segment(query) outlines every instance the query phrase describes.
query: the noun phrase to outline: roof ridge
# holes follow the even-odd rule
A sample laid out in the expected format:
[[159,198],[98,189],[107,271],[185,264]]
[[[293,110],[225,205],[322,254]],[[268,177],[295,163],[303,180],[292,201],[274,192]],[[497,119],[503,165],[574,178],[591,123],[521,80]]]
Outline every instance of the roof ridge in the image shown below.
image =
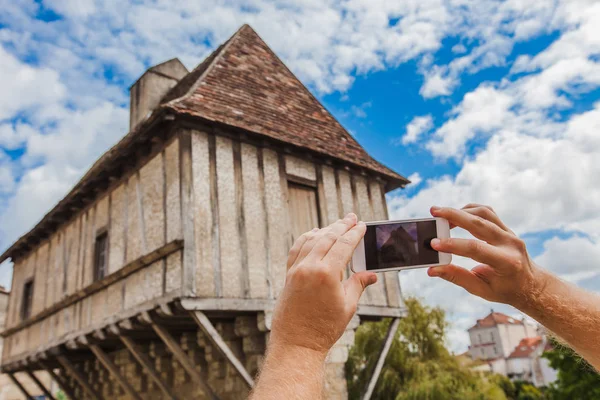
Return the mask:
[[[167,106],[171,104],[182,100],[188,97],[194,93],[203,80],[212,70],[215,65],[220,61],[221,57],[235,40],[238,38],[242,30],[249,26],[248,24],[244,24],[226,41],[220,46],[216,49],[217,53],[206,67],[202,73],[189,87],[186,93],[176,98],[172,99],[167,102],[162,104],[161,106]],[[194,73],[195,70],[201,67],[203,63],[201,62],[190,74]],[[214,55],[210,54],[205,60],[209,60],[207,59]]]

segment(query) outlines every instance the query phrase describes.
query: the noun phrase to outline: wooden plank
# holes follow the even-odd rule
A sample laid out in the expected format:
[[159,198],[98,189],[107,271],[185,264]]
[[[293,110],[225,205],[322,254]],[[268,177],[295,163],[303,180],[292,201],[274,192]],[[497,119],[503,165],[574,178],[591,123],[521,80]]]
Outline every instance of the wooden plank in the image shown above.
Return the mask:
[[203,311],[257,311],[274,310],[275,301],[272,299],[260,299],[212,298],[186,298],[180,300],[181,307],[190,311],[198,310]]
[[216,155],[217,183],[219,207],[218,221],[219,227],[219,241],[221,250],[220,254],[221,284],[223,297],[243,297],[242,276],[242,258],[238,226],[239,217],[236,206],[236,182],[234,174],[233,145],[231,140],[217,135],[216,140]]
[[268,253],[266,211],[264,207],[264,181],[259,168],[258,151],[256,147],[246,144],[241,144],[241,165],[243,192],[243,202],[241,212],[245,222],[244,230],[240,233],[246,241],[247,260],[243,260],[248,272],[249,294],[249,298],[268,298],[269,294]]
[[38,362],[38,365],[47,372],[54,381],[55,381],[62,391],[69,398],[72,400],[77,400],[70,386],[66,383],[62,377],[57,375],[52,368],[49,367],[42,362]]
[[233,141],[233,164],[235,195],[235,202],[237,221],[238,234],[240,246],[241,268],[241,279],[242,297],[246,298],[250,298],[250,282],[248,256],[248,242],[246,234],[246,220],[244,210],[244,187],[242,165],[241,143],[238,141]]
[[191,314],[209,340],[222,356],[226,358],[250,389],[254,387],[254,380],[246,370],[244,366],[235,355],[224,341],[216,329],[205,314],[200,311],[196,311]]
[[384,342],[380,351],[376,365],[370,380],[368,384],[365,392],[363,396],[362,395],[362,400],[370,400],[382,370],[385,360],[393,342],[394,338],[399,326],[400,320],[399,318],[394,318],[391,322],[388,329]]
[[52,400],[55,400],[55,398],[39,380],[32,371],[26,370],[28,371],[25,371],[30,378],[39,388],[44,394],[46,397]]
[[316,166],[317,188],[317,198],[319,205],[319,217],[320,227],[329,225],[329,219],[327,201],[327,197],[325,189],[322,166],[320,164]]
[[[218,225],[215,219],[218,212],[214,212],[218,207],[216,196],[216,168],[214,164],[214,135],[209,135],[205,132],[193,131],[191,139],[192,143],[193,204],[194,222],[194,242],[196,264],[195,265],[196,295],[203,297],[211,297],[218,296],[220,292],[220,259],[218,255]],[[188,218],[183,213],[181,218]]]
[[155,383],[165,395],[168,399],[177,400],[177,398],[174,393],[163,380],[160,375],[156,370],[153,365],[153,363],[143,352],[135,343],[131,338],[125,336],[119,335],[120,339],[134,357],[144,369],[148,375]]
[[195,367],[194,363],[187,355],[168,331],[162,326],[153,321],[152,327],[157,334],[166,346],[168,347],[175,357],[190,376],[190,377],[203,391],[207,397],[214,400],[218,400],[217,395],[212,390],[206,381]]
[[120,385],[127,394],[132,398],[138,400],[143,399],[138,395],[134,389],[120,373],[117,366],[116,366],[105,352],[97,345],[90,345],[89,348],[95,355],[103,366],[105,367]]
[[219,197],[216,160],[216,137],[213,135],[209,135],[208,140],[209,181],[210,185],[210,200],[212,221],[211,232],[211,242],[213,274],[215,293],[217,297],[222,296],[221,263],[220,231],[219,218],[220,213],[219,206]]
[[175,240],[162,247],[131,262],[124,267],[87,287],[65,298],[61,301],[57,303],[18,325],[4,331],[2,335],[8,336],[65,308],[106,288],[114,283],[127,277],[137,271],[149,265],[162,258],[183,248],[183,240]]
[[33,395],[32,397],[25,388],[21,384],[12,373],[7,373],[7,374],[10,379],[14,384],[22,393],[25,397],[27,399],[33,399]]
[[273,276],[271,262],[270,240],[269,231],[269,224],[267,210],[267,200],[265,192],[265,177],[263,155],[263,148],[257,148],[258,178],[258,187],[261,203],[261,215],[263,218],[264,232],[264,245],[266,252],[265,272],[267,284],[268,298],[271,299],[274,297],[273,290]]
[[88,395],[94,399],[101,400],[101,396],[97,394],[86,380],[79,370],[77,370],[71,362],[63,355],[59,355],[55,358],[67,372],[69,374],[77,381],[88,394]]

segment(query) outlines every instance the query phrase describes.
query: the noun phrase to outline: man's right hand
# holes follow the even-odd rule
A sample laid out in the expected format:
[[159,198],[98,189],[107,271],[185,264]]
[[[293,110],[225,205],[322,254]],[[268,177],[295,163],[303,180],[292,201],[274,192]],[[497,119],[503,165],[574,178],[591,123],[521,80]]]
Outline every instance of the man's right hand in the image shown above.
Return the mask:
[[431,207],[432,216],[448,219],[452,227],[457,226],[465,229],[479,240],[457,238],[435,239],[430,243],[435,250],[467,257],[481,263],[471,270],[454,265],[432,267],[427,271],[430,276],[439,277],[462,287],[471,293],[490,301],[506,303],[522,309],[529,301],[528,296],[536,293],[543,289],[545,279],[542,270],[534,264],[529,256],[524,242],[513,233],[500,219],[491,207],[474,204],[469,204],[462,209]]
[[437,276],[462,287],[471,293],[490,301],[506,303],[512,305],[536,320],[562,339],[600,372],[600,341],[597,334],[600,323],[600,296],[590,293],[564,281],[533,263],[528,254],[524,242],[508,229],[491,208],[475,204],[469,204],[462,210],[434,207],[430,210],[433,216],[447,219],[452,225],[464,228],[479,240],[454,238],[438,240],[432,240],[431,245],[436,250],[470,258],[482,263],[470,270],[453,265],[433,267],[428,270],[429,276]]

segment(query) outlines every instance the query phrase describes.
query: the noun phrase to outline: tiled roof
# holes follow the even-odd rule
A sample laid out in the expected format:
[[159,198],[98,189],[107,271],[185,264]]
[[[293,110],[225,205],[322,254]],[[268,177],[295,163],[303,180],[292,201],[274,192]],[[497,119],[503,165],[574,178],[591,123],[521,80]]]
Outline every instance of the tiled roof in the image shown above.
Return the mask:
[[517,346],[509,356],[508,358],[525,358],[530,356],[533,351],[535,351],[542,342],[542,336],[535,336],[537,337],[523,338]]
[[476,328],[484,328],[493,327],[502,324],[519,325],[523,325],[522,320],[516,319],[506,315],[502,313],[492,311],[489,315],[482,319],[477,320],[477,324],[472,327],[469,330]]
[[173,110],[180,114],[189,115],[239,128],[332,157],[384,175],[389,182],[390,189],[408,184],[407,179],[374,160],[291,72],[249,25],[244,25],[240,30],[214,52],[192,72],[181,80],[163,99],[163,107]]

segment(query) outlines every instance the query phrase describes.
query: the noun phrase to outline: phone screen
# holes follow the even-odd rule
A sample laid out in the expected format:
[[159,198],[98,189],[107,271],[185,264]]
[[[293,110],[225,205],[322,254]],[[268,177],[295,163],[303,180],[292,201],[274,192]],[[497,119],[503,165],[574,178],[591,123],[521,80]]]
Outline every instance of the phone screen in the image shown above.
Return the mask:
[[365,247],[365,258],[367,270],[394,268],[439,263],[439,253],[431,248],[430,241],[437,236],[436,220],[419,221],[374,225],[368,225],[364,239]]

